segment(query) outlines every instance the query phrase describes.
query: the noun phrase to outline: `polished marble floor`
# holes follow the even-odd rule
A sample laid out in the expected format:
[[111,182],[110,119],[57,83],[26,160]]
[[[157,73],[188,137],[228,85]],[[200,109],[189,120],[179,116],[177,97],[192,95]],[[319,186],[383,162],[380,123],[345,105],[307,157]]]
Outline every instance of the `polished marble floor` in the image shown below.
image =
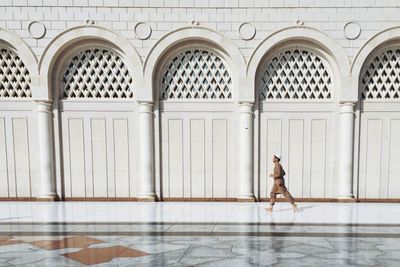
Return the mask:
[[30,202],[1,202],[0,207],[0,266],[213,266],[392,266],[399,266],[400,258],[400,204],[350,203],[299,203],[299,212],[293,214],[288,203],[278,203],[273,213],[264,211],[265,203],[186,203],[76,202],[40,203]]

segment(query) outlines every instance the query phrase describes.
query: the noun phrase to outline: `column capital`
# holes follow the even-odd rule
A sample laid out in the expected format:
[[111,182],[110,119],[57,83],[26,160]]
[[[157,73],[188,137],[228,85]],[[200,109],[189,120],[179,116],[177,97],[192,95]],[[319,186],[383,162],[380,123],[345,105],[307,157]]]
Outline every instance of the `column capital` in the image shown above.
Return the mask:
[[342,105],[352,105],[354,106],[358,103],[355,101],[350,101],[352,100],[345,101],[347,100],[343,100],[339,101],[339,104]]
[[142,113],[151,113],[153,112],[153,108],[154,104],[151,102],[139,102],[139,112]]
[[254,104],[254,101],[238,101],[239,105],[242,106],[254,106],[255,102]]
[[340,112],[341,114],[346,113],[354,113],[354,111],[355,103],[353,102],[343,102],[341,103],[340,104]]
[[253,114],[253,109],[254,103],[250,102],[239,102],[239,112],[242,113],[249,113]]
[[52,104],[53,102],[53,100],[49,99],[33,99],[33,103],[34,102],[38,104]]
[[48,100],[36,100],[34,101],[36,105],[37,112],[42,113],[51,113],[52,103],[52,101]]

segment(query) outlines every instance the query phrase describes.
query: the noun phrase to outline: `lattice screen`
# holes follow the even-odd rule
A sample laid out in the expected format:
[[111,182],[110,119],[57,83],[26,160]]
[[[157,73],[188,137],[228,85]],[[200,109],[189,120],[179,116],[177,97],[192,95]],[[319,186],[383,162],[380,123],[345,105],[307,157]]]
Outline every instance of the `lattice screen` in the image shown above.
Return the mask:
[[66,98],[133,98],[132,83],[132,78],[121,57],[110,51],[98,48],[91,48],[80,52],[71,59],[64,72],[62,82],[63,97]]
[[215,99],[226,100],[232,98],[232,79],[223,61],[219,57],[212,53],[201,49],[190,49],[175,56],[167,66],[163,74],[161,89],[161,94],[160,98],[163,100],[172,99]]
[[28,69],[27,69],[22,61],[19,56],[10,50],[4,48],[0,48],[0,98],[31,98],[31,81]]
[[362,92],[362,98],[368,100],[380,100],[400,99],[400,49],[389,49],[376,56],[372,59],[364,70],[361,81]]
[[263,100],[302,100],[306,101],[315,100],[328,100],[332,98],[332,82],[331,77],[326,67],[320,57],[309,51],[300,49],[290,49],[279,53],[268,62],[262,74],[261,78],[260,99]]

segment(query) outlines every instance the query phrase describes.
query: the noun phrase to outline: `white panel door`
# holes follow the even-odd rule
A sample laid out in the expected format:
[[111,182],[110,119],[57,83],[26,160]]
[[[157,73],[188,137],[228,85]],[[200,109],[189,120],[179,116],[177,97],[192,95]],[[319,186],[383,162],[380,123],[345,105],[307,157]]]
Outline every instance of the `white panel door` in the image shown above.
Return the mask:
[[62,156],[64,187],[64,194],[66,198],[127,198],[137,196],[137,171],[138,161],[136,140],[138,140],[137,128],[135,130],[135,115],[131,112],[93,112],[63,111],[62,116]]
[[266,111],[260,114],[260,125],[259,155],[260,198],[268,198],[274,181],[267,175],[273,171],[272,157],[273,153],[279,153],[283,156],[281,163],[286,172],[285,180],[287,186],[294,197],[303,198],[322,198],[333,197],[334,194],[330,188],[334,184],[333,177],[333,160],[334,156],[333,149],[333,113],[286,112],[288,113]]
[[37,125],[35,113],[28,111],[0,111],[0,181],[1,185],[0,194],[0,198],[15,198],[36,197],[40,187],[39,150],[37,135]]
[[360,151],[359,158],[360,162],[359,169],[359,184],[358,193],[360,198],[400,198],[400,123],[400,112],[365,112],[361,115],[360,138]]
[[223,198],[234,197],[235,187],[232,175],[233,144],[234,132],[232,129],[232,113],[187,112],[187,113],[179,112],[163,112],[161,123],[161,150],[162,198]]

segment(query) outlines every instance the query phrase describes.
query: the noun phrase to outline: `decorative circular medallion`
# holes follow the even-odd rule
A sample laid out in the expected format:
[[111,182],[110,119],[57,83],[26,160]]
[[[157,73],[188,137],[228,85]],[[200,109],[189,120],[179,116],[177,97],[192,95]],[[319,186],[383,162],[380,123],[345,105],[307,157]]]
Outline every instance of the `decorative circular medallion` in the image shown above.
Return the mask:
[[256,28],[251,23],[245,22],[247,23],[242,23],[239,27],[239,33],[240,37],[244,40],[249,40],[253,39],[256,33]]
[[141,40],[145,40],[149,38],[151,35],[152,31],[151,27],[147,24],[143,22],[138,22],[140,23],[137,23],[134,29],[134,31],[136,35],[137,38]]
[[344,34],[344,35],[347,39],[352,40],[356,39],[360,36],[361,32],[361,28],[360,24],[356,21],[350,21],[344,25],[344,30],[343,28]]
[[44,24],[40,22],[36,21],[32,21],[28,26],[28,30],[30,34],[31,37],[36,39],[40,39],[44,37],[46,33],[46,28]]

